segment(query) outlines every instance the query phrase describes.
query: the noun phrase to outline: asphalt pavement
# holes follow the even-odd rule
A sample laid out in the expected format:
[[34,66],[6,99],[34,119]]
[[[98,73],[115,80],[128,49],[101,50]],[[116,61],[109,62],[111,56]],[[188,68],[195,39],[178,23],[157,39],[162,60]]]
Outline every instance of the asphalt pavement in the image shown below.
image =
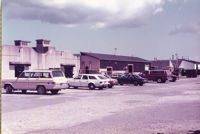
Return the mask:
[[150,81],[142,86],[134,86],[131,84],[122,86],[118,85],[111,88],[106,88],[102,90],[92,90],[85,88],[74,89],[72,88],[63,90],[54,96],[49,92],[45,95],[38,95],[36,91],[28,91],[25,95],[18,91],[11,94],[6,94],[4,89],[2,89],[1,100],[2,109],[1,114],[1,119],[2,127],[1,125],[2,134],[64,134],[68,133],[83,134],[139,134],[145,134],[149,133],[154,134],[162,133],[166,134],[171,133],[177,134],[198,133],[200,129],[200,76],[196,78],[188,78],[182,77],[175,82],[158,83]]

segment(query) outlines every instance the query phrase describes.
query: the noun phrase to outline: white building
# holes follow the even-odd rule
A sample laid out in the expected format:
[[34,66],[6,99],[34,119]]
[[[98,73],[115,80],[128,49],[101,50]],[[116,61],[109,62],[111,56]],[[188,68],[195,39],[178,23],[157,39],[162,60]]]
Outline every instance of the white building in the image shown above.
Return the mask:
[[69,78],[78,75],[78,72],[80,68],[80,57],[76,56],[74,56],[71,52],[67,51],[60,50],[56,50],[56,48],[50,46],[50,40],[40,39],[36,41],[36,47],[31,47],[30,45],[31,41],[15,40],[15,45],[2,45],[2,79],[7,78],[13,78],[19,76],[20,73],[24,70],[45,69],[49,69],[53,68],[60,69],[64,72],[66,77]]

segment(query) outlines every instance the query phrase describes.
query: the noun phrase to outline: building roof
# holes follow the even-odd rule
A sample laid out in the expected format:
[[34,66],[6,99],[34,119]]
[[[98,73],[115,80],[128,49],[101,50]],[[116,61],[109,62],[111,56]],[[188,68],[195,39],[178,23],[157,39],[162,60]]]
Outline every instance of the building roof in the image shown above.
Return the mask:
[[157,61],[152,61],[151,64],[151,66],[157,66],[158,68],[158,70],[162,70],[162,69],[167,67],[168,65],[169,67],[169,60],[155,60]]
[[82,56],[83,55],[86,55],[96,58],[100,60],[105,60],[120,61],[127,61],[136,62],[140,62],[151,63],[150,61],[137,57],[126,56],[114,55],[105,54],[93,53],[84,52],[80,52]]

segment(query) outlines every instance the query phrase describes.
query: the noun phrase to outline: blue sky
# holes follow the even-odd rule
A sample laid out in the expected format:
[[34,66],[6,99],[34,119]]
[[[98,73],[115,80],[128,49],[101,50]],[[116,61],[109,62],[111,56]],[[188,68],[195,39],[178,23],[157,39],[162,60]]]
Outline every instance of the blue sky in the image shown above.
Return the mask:
[[24,40],[31,41],[31,46],[36,47],[36,39],[46,39],[51,40],[51,45],[61,50],[68,50],[75,54],[82,52],[88,52],[110,54],[114,54],[117,47],[116,54],[121,55],[140,57],[149,60],[153,60],[155,56],[158,59],[168,59],[177,53],[178,53],[179,58],[188,58],[194,60],[200,61],[200,0],[2,0],[2,44],[14,45],[14,40]]

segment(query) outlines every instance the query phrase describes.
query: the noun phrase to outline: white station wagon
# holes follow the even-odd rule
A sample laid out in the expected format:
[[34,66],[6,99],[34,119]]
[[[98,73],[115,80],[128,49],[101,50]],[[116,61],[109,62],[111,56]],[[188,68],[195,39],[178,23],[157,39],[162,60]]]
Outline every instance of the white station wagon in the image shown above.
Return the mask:
[[79,87],[89,87],[89,89],[94,89],[96,88],[103,89],[103,88],[108,86],[109,84],[109,80],[100,74],[81,74],[76,77],[72,79],[71,80],[70,78],[68,82],[70,87],[78,88]]
[[65,76],[63,72],[59,70],[34,70],[32,71],[23,71],[20,75],[19,77],[15,78],[6,79],[2,80],[2,86],[6,91],[6,93],[11,93],[15,90],[20,90],[23,92],[21,93],[26,93],[27,90],[32,90],[32,91],[36,90],[38,93],[39,94],[46,94],[47,91],[51,91],[52,94],[57,94],[59,90],[68,88],[68,80]]

